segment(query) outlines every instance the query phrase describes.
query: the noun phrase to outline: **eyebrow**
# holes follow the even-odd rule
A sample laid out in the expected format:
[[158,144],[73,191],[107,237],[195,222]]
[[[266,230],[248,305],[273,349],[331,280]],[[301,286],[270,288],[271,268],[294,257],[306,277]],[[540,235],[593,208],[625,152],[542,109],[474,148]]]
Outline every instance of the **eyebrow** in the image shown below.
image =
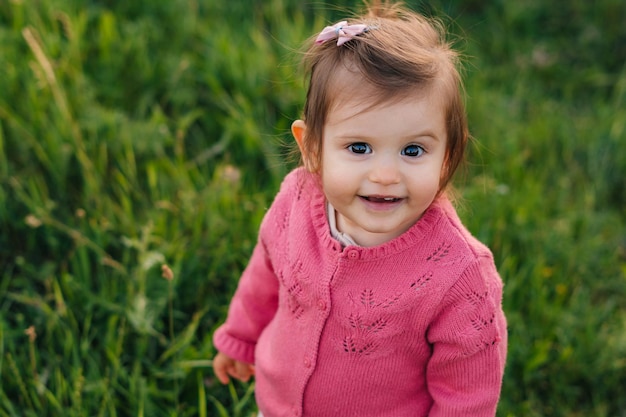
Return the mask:
[[[431,130],[427,130],[416,134],[408,135],[401,138],[408,142],[414,141],[423,138],[429,138],[434,140],[438,142],[442,139]],[[342,134],[335,136],[339,139],[344,139],[357,140],[366,142],[375,137],[367,134],[359,134]]]

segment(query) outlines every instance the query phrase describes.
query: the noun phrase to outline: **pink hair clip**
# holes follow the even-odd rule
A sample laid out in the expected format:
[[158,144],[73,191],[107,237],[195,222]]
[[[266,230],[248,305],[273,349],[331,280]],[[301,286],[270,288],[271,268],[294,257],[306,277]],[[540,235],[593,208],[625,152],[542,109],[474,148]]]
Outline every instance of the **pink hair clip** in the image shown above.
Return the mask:
[[351,39],[368,31],[369,29],[367,25],[361,24],[348,25],[346,21],[342,21],[332,26],[325,27],[320,33],[316,39],[315,44],[321,44],[329,40],[337,38],[337,46],[340,46]]

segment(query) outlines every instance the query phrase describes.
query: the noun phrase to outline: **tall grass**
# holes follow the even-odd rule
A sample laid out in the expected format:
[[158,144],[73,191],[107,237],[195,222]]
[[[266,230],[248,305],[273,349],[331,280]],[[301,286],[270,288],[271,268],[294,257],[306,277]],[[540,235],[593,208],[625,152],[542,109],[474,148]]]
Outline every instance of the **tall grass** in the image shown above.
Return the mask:
[[[289,122],[300,114],[304,93],[295,50],[307,36],[341,14],[336,7],[285,0],[227,2],[180,0],[166,2],[53,0],[33,2],[13,0],[0,2],[0,416],[196,416],[219,415],[248,416],[254,413],[252,385],[236,384],[225,388],[213,381],[211,333],[225,315],[228,301],[255,241],[257,227],[289,163],[284,163]],[[466,179],[459,182],[462,216],[470,229],[492,249],[506,286],[505,302],[510,334],[509,356],[499,416],[626,416],[626,354],[626,147],[626,31],[623,24],[626,6],[618,0],[554,4],[532,0],[524,3],[488,1],[407,2],[426,13],[449,15],[452,30],[465,39],[467,104],[474,138]],[[340,8],[358,2],[335,2]]]

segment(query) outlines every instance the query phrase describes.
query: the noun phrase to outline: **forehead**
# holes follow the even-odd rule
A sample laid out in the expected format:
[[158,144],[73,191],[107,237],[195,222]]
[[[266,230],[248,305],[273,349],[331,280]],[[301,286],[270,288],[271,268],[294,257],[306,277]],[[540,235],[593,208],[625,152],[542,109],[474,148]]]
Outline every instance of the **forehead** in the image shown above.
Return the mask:
[[339,123],[344,119],[361,118],[382,111],[403,111],[407,112],[428,110],[432,114],[437,114],[444,118],[445,110],[445,93],[441,89],[436,81],[425,84],[412,85],[396,91],[374,85],[359,73],[348,68],[344,68],[335,74],[332,81],[329,85],[329,90],[327,94],[328,104],[325,124]]
[[334,72],[326,86],[327,90],[325,94],[328,115],[340,108],[344,108],[348,105],[355,108],[355,112],[366,111],[371,108],[388,106],[399,102],[426,99],[443,110],[449,93],[444,86],[444,82],[440,79],[420,83],[407,81],[404,85],[386,85],[383,80],[378,84],[364,76],[356,66],[348,63],[341,66]]

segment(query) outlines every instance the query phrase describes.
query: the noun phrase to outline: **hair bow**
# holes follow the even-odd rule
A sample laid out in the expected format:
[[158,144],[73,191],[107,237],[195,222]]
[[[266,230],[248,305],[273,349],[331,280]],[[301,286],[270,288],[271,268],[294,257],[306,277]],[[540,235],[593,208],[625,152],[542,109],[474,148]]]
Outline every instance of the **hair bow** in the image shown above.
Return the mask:
[[316,39],[315,44],[321,44],[329,40],[337,38],[337,46],[340,46],[351,39],[368,31],[368,26],[363,24],[348,25],[346,21],[342,21],[332,26],[325,27],[320,33]]

